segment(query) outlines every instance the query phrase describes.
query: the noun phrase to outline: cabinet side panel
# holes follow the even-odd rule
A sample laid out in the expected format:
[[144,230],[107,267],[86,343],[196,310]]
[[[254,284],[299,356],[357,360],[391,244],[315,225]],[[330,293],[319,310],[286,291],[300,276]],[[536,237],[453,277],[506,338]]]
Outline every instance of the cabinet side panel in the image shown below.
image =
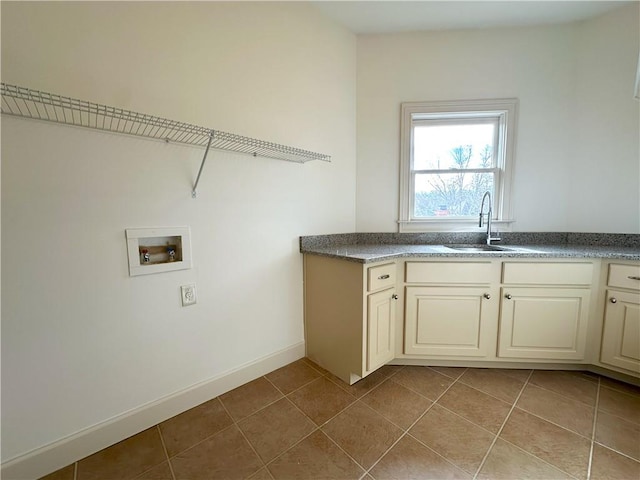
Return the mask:
[[307,356],[312,360],[349,384],[352,374],[363,376],[362,354],[364,310],[363,305],[363,268],[361,264],[312,255],[305,255],[305,286],[305,331]]

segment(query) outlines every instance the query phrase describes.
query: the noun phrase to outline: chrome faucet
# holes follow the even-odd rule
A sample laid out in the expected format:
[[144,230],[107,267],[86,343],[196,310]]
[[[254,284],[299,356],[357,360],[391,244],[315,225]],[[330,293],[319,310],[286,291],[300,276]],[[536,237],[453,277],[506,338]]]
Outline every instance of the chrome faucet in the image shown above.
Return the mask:
[[491,241],[499,241],[502,239],[498,236],[494,237],[491,236],[492,210],[492,201],[490,191],[486,191],[482,199],[481,209],[479,216],[479,227],[483,227],[483,220],[485,200],[488,198],[488,202],[487,223],[487,236],[486,241],[487,245],[491,245]]

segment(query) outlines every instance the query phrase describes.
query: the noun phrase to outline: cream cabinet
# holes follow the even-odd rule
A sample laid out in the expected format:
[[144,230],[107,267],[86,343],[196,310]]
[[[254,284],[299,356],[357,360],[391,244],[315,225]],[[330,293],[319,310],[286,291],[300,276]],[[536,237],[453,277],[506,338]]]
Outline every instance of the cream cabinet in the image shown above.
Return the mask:
[[468,357],[483,359],[495,356],[498,305],[495,266],[489,261],[454,261],[406,262],[405,269],[406,295],[405,293],[404,355],[418,355],[429,358]]
[[590,300],[593,281],[593,262],[504,262],[502,270],[502,283],[498,346],[498,357],[513,359],[584,360],[586,355],[587,335],[590,310]]
[[[640,265],[636,262],[606,262],[584,259],[516,259],[483,257],[449,258],[412,258],[368,264],[317,255],[304,255],[305,335],[307,356],[346,382],[352,384],[392,360],[398,363],[466,366],[476,364],[487,366],[505,364],[593,364],[630,375],[640,376]],[[601,285],[601,295],[594,302],[593,290]]]
[[366,376],[394,358],[397,301],[396,284],[397,274],[395,261],[369,265],[321,256],[304,255],[305,328],[306,353],[308,357],[347,383],[351,384]]
[[367,295],[366,349],[365,355],[366,361],[366,372],[370,373],[380,367],[394,358],[394,339],[397,297],[394,288]]
[[600,357],[600,361],[604,364],[627,370],[636,375],[640,374],[640,265],[634,264],[609,264],[608,273],[604,319]]

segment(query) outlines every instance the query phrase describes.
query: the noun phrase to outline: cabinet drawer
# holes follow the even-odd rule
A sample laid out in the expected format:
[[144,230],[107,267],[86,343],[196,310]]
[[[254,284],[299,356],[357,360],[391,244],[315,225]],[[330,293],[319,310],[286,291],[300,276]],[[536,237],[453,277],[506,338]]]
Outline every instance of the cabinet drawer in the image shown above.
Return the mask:
[[640,265],[630,265],[612,264],[609,265],[608,280],[608,285],[612,287],[625,288],[627,289],[640,290]]
[[526,284],[533,285],[537,284],[546,285],[589,285],[592,283],[593,263],[533,263],[504,262],[503,269],[502,282],[506,284]]
[[393,263],[368,268],[368,291],[372,291],[395,286],[396,282],[396,265]]
[[491,262],[406,262],[406,283],[464,284],[484,284],[491,283],[492,270]]

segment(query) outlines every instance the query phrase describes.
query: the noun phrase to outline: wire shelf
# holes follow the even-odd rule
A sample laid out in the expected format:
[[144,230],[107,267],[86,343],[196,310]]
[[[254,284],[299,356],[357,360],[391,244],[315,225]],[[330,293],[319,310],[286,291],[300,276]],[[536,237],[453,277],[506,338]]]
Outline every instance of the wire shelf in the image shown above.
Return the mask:
[[271,142],[256,139],[190,124],[86,101],[9,84],[1,83],[1,113],[10,115],[90,128],[112,132],[126,134],[203,147],[249,154],[257,156],[302,163],[315,160],[330,161],[331,157],[327,155]]

